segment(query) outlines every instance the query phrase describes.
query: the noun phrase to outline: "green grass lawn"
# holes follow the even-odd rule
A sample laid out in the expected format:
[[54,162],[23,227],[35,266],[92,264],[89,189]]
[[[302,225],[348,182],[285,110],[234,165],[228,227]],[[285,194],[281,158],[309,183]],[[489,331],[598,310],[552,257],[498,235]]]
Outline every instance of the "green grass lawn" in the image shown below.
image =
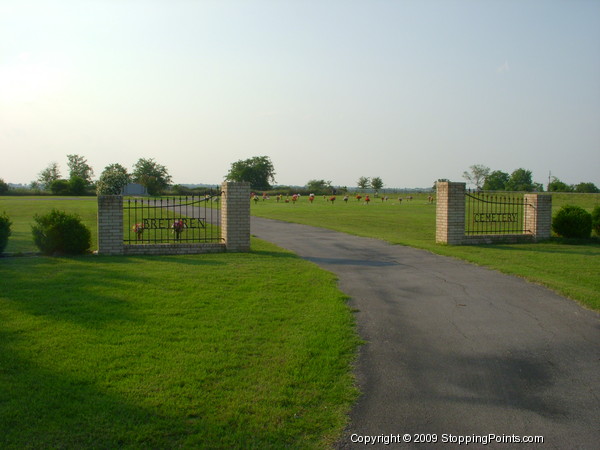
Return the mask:
[[[142,257],[0,258],[0,448],[170,448],[177,447],[242,448],[325,448],[338,437],[346,423],[347,414],[357,394],[350,366],[358,344],[352,315],[332,275],[271,244],[253,239],[251,253],[185,256]],[[6,211],[14,225],[7,252],[35,252],[30,230],[34,215],[55,208],[80,215],[92,232],[96,248],[96,198],[46,198],[0,197],[0,211]]]
[[[600,239],[596,238],[581,242],[557,239],[535,244],[461,246],[440,245],[435,243],[435,204],[428,203],[426,194],[412,194],[413,200],[406,200],[406,194],[392,196],[385,202],[375,198],[367,205],[352,198],[345,204],[339,195],[334,204],[318,196],[312,205],[304,196],[295,204],[282,202],[278,203],[273,199],[251,204],[252,215],[322,227],[357,235],[381,239],[391,243],[416,247],[440,254],[459,258],[507,273],[524,277],[531,281],[542,284],[593,309],[600,310]],[[600,194],[553,194],[553,212],[566,204],[576,204],[590,211],[600,203]],[[402,196],[402,202],[397,201]]]
[[160,448],[195,447],[220,448],[325,448],[339,436],[357,394],[350,368],[358,343],[351,313],[332,275],[273,245],[253,239],[251,253],[152,257],[0,258],[0,448]]

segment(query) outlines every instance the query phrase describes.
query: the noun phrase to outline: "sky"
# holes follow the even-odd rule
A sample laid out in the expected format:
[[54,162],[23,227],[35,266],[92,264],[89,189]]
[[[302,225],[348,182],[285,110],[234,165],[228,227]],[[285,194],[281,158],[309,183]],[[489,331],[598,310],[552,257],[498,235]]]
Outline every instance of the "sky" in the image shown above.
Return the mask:
[[167,168],[176,184],[220,184],[235,161],[267,155],[274,165],[277,185],[304,185],[310,180],[326,180],[337,186],[356,186],[359,177],[381,177],[386,187],[430,187],[439,178],[465,182],[461,174],[476,163],[509,173],[521,167],[533,172],[533,180],[547,185],[549,173],[566,183],[592,182],[600,187],[600,0],[478,0],[279,0],[211,1],[173,0],[0,0],[0,178],[11,183],[31,183],[51,162],[59,163],[64,177],[68,177],[67,154],[83,155],[99,177],[105,166],[117,162],[130,170],[139,158],[152,158]]

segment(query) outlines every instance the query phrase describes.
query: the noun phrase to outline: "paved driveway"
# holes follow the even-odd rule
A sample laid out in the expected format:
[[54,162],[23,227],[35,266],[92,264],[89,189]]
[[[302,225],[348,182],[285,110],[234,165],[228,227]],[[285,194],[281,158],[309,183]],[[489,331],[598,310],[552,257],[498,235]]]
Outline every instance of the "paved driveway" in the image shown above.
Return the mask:
[[[600,436],[600,316],[540,286],[457,260],[410,248],[322,229],[252,217],[252,234],[290,250],[339,276],[339,288],[351,297],[350,306],[355,309],[359,333],[366,342],[360,351],[355,372],[363,394],[351,412],[351,421],[339,448],[365,448],[366,436],[376,437],[380,443],[367,448],[441,448],[441,441],[495,434],[506,443],[471,445],[467,448],[515,448],[523,445],[505,442],[516,436],[544,436],[544,448],[599,448]],[[439,443],[383,445],[401,439],[407,433],[413,442],[417,434],[435,434]],[[459,448],[458,442],[452,442],[446,447]],[[541,448],[538,443],[528,448]]]

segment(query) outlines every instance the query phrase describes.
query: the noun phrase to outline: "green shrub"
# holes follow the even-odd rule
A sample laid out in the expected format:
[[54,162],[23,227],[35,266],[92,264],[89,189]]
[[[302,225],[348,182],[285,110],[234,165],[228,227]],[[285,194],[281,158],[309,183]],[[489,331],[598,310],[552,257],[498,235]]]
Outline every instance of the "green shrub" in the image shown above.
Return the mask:
[[70,195],[70,185],[68,180],[60,179],[58,180],[54,180],[50,185],[50,191],[51,191],[53,195],[57,195],[62,196]]
[[596,235],[600,236],[600,205],[594,208],[591,215],[592,217],[592,227],[596,234]]
[[1,255],[7,245],[9,236],[11,235],[11,227],[12,223],[9,219],[5,212],[0,215],[0,253]]
[[91,243],[91,232],[81,221],[80,217],[76,215],[54,209],[44,215],[35,215],[34,218],[36,224],[32,226],[32,231],[34,238],[34,242],[39,249],[46,255],[64,254],[82,254],[89,250]]
[[76,176],[72,176],[69,181],[69,195],[80,196],[85,195],[86,191],[86,182],[83,178]]
[[592,215],[582,208],[578,206],[569,205],[565,205],[554,215],[552,223],[552,228],[555,233],[560,236],[570,238],[587,238],[590,236],[592,228]]

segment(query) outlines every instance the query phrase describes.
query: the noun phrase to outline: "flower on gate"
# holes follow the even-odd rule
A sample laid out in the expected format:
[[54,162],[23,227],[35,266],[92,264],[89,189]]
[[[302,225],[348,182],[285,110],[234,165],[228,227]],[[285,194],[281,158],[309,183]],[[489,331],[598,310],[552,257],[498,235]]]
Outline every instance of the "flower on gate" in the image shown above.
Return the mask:
[[137,236],[138,241],[139,240],[141,239],[145,228],[143,223],[136,223],[132,228],[132,229]]
[[172,227],[177,239],[179,239],[180,235],[183,231],[185,227],[185,223],[181,220],[177,220],[175,221],[174,221],[171,227]]

